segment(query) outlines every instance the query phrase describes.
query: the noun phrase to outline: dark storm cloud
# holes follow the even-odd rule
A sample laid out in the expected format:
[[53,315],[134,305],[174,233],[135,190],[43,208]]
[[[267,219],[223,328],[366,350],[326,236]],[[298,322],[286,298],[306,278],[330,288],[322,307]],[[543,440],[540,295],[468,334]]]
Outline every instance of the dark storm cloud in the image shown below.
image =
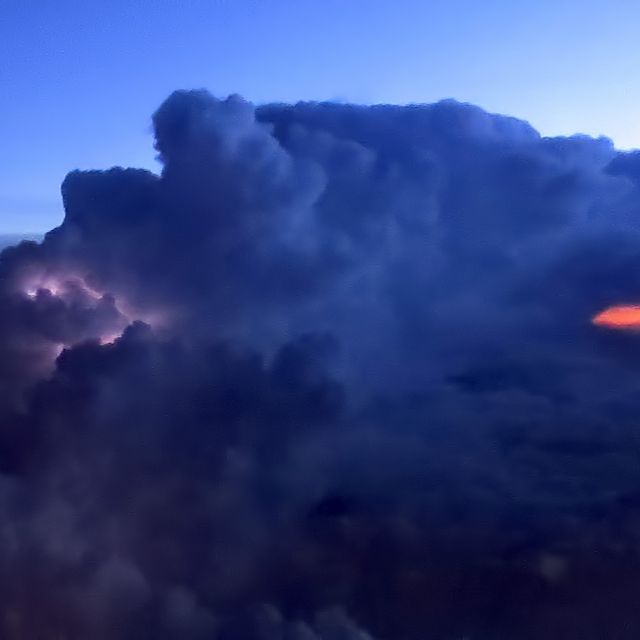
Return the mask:
[[590,324],[593,314],[610,304],[640,302],[640,197],[635,154],[619,154],[606,138],[541,138],[528,124],[451,101],[408,107],[303,103],[255,107],[236,95],[221,101],[198,91],[173,93],[153,116],[161,174],[132,169],[70,172],[62,185],[65,220],[39,243],[26,242],[0,255],[0,502],[0,636],[8,638],[153,638],[315,640],[510,638],[636,638],[640,624],[633,596],[640,584],[638,555],[638,334],[607,332]]

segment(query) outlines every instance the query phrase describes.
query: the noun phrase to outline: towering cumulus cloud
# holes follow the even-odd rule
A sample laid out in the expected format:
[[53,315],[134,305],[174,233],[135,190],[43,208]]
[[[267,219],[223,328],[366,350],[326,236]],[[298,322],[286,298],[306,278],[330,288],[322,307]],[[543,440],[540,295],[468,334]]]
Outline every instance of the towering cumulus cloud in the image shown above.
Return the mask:
[[62,182],[65,220],[42,240],[5,249],[0,256],[0,635],[8,640],[158,640],[438,640],[637,639],[640,634],[640,430],[640,337],[634,324],[594,322],[607,308],[640,305],[640,177],[638,154],[619,154],[607,138],[542,138],[526,123],[454,102],[408,107],[305,103],[254,107],[236,95],[220,101],[203,90],[173,93],[153,116],[161,175],[141,170],[73,171]]

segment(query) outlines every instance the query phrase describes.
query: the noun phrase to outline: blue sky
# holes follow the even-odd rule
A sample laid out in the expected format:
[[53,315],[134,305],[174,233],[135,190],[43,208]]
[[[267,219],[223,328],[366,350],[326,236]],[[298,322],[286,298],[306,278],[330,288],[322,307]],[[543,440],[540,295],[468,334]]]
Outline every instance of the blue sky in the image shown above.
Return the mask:
[[640,23],[640,3],[636,0],[439,0],[137,0],[86,1],[3,0],[0,8],[0,232],[29,232],[45,230],[61,221],[62,211],[58,187],[66,172],[74,168],[105,168],[116,164],[156,168],[150,128],[150,114],[174,88],[204,87],[221,96],[235,91],[256,102],[336,99],[361,102],[429,102],[449,97],[478,104],[486,109],[527,119],[545,135],[584,133],[609,135],[621,148],[640,147],[640,83],[636,80],[640,62],[637,28]]

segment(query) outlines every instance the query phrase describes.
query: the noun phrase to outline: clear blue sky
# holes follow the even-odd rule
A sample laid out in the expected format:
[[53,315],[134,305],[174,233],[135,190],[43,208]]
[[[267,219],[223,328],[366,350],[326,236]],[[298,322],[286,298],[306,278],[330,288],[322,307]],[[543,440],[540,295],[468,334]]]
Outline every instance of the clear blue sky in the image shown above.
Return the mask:
[[0,0],[0,233],[47,230],[62,218],[58,186],[67,171],[74,168],[106,168],[114,164],[155,167],[149,121],[152,112],[173,89],[204,87],[221,96],[235,91],[256,102],[332,99],[366,102],[428,102],[447,97],[473,102],[485,108],[527,119],[544,134],[607,134],[622,148],[640,146],[640,39],[640,0],[104,0]]

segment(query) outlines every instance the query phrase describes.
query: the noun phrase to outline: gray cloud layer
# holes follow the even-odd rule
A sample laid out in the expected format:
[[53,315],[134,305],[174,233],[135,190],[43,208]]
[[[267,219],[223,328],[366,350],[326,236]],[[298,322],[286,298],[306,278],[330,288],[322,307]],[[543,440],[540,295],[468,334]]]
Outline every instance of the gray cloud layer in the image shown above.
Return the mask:
[[69,173],[62,186],[66,218],[39,243],[27,242],[0,254],[0,631],[4,638],[351,640],[638,638],[640,621],[634,596],[640,586],[638,430],[638,334],[608,332],[589,323],[594,313],[611,304],[640,302],[640,166],[636,153],[619,154],[606,138],[542,138],[528,124],[455,102],[406,107],[303,103],[254,107],[236,95],[222,101],[198,91],[173,93],[153,116],[162,174],[126,169]]

